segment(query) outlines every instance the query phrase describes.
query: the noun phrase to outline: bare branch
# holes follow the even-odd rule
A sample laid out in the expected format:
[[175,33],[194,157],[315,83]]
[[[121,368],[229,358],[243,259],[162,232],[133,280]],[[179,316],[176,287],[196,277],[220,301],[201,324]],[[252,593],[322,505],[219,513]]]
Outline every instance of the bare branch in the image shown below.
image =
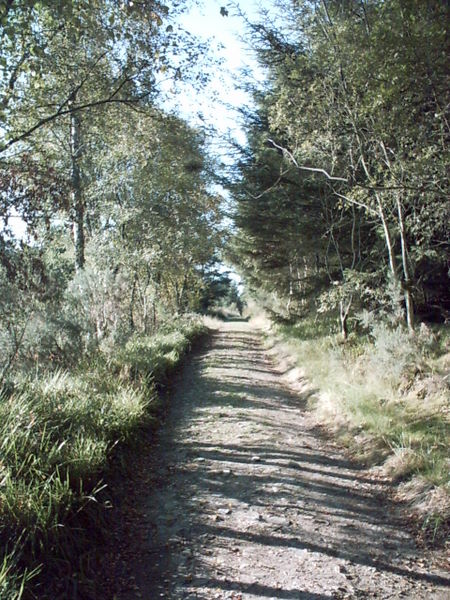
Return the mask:
[[282,180],[285,175],[289,172],[289,168],[284,170],[280,169],[280,174],[276,181],[268,188],[266,189],[256,196],[250,193],[248,194],[253,198],[251,199],[257,200],[259,199],[274,189]]
[[298,169],[310,172],[315,172],[320,173],[326,176],[326,178],[332,181],[339,181],[343,182],[348,183],[349,180],[347,178],[335,177],[331,175],[325,170],[321,168],[308,167],[303,165],[299,165],[297,161],[291,152],[285,148],[279,145],[271,139],[268,139],[268,142],[272,144],[276,148],[283,152],[283,154],[287,155]]
[[379,212],[368,205],[357,201],[344,195],[334,191],[334,194],[345,201],[350,203],[351,204],[368,211],[370,213],[374,215],[379,216]]
[[[374,184],[370,185],[365,185],[347,178],[335,177],[331,175],[325,170],[321,168],[312,167],[308,167],[304,165],[299,165],[292,153],[287,149],[275,143],[272,139],[268,139],[268,142],[288,156],[295,166],[300,170],[321,173],[330,181],[340,181],[346,183],[351,184],[355,187],[376,192],[400,190],[408,190],[416,192],[433,191],[433,188],[437,186],[432,182],[424,182],[424,185],[418,186],[409,186],[405,184],[386,186]],[[361,156],[358,161],[363,166],[366,177],[371,181],[372,180],[363,156]]]

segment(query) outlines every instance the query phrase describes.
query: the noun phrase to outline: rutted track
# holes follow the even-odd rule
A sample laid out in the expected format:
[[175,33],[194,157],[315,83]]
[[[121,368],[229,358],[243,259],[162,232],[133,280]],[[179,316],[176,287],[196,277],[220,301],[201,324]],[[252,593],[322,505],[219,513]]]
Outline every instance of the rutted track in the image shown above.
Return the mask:
[[117,600],[144,599],[286,599],[377,598],[448,599],[450,577],[419,551],[391,505],[386,500],[386,484],[346,459],[343,453],[319,436],[304,409],[305,398],[290,392],[262,348],[258,334],[244,321],[224,324],[204,351],[192,358],[179,378],[157,448],[137,460],[137,474],[129,502],[121,511],[127,516],[116,532],[118,541],[113,572]]

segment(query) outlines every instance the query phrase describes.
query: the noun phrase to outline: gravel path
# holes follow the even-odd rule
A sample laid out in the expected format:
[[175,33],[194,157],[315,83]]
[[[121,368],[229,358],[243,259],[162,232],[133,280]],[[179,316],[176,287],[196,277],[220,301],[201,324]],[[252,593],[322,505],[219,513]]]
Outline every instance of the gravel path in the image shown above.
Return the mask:
[[121,522],[117,526],[117,547],[113,557],[116,600],[195,599],[286,599],[319,600],[344,598],[413,599],[450,599],[450,578],[435,556],[420,553],[392,506],[385,500],[388,484],[349,461],[339,449],[319,435],[304,408],[305,398],[290,391],[262,348],[258,332],[245,322],[230,322],[214,334],[206,350],[192,358],[179,378],[158,443],[151,456],[137,457],[134,491],[122,508]]

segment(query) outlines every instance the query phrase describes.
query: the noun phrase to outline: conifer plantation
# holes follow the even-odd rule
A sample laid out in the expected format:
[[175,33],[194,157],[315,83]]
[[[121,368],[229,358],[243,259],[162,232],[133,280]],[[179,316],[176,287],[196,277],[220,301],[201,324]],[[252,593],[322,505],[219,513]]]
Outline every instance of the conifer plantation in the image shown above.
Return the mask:
[[[201,0],[0,0],[0,600],[99,599],[95,581],[99,554],[110,527],[109,510],[117,501],[113,482],[128,477],[136,456],[150,450],[186,355],[212,339],[221,319],[248,319],[277,361],[287,357],[313,390],[304,409],[361,465],[380,468],[424,544],[443,545],[450,521],[449,458],[449,169],[449,3],[436,0],[266,0],[256,20],[246,16],[246,7],[235,2],[216,7],[224,19],[240,17],[245,24],[246,42],[258,65],[257,77],[243,71],[237,84],[249,93],[249,103],[238,107],[236,116],[247,142],[221,140],[229,157],[214,155],[215,127],[196,125],[174,108],[177,97],[188,85],[194,104],[220,66],[207,45],[181,26],[183,15]],[[227,264],[240,276],[241,286],[229,275]]]

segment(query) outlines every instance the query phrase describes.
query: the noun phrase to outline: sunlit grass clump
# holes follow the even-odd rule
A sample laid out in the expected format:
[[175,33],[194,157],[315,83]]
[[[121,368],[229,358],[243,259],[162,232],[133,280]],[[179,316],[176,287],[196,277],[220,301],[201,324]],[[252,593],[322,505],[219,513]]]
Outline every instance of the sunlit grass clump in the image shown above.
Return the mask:
[[122,349],[114,351],[110,357],[110,365],[112,369],[118,371],[123,376],[142,381],[161,383],[165,382],[182,357],[190,348],[192,341],[204,334],[208,329],[196,318],[186,318],[176,320],[169,325],[160,329],[154,336],[134,336],[130,338]]
[[[102,474],[106,469],[111,450],[117,442],[126,440],[145,424],[148,417],[151,397],[113,377],[105,378],[104,374],[75,375],[66,373],[57,373],[37,379],[26,379],[17,383],[12,394],[0,399],[0,544],[3,549],[20,557],[19,563],[28,563],[32,570],[34,561],[43,560],[47,562],[67,559],[66,554],[83,549],[82,538],[76,530],[80,525],[75,516],[93,505],[94,512],[98,509],[96,505]],[[8,580],[8,557],[4,558],[4,585]]]

